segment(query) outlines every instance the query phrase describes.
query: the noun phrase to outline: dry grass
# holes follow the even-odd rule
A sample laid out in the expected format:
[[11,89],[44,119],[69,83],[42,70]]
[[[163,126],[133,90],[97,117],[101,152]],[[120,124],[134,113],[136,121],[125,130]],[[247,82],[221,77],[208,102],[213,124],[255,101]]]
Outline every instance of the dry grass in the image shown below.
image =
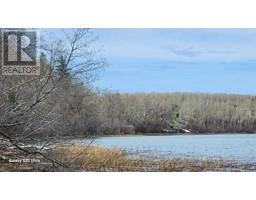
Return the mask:
[[29,163],[24,164],[10,163],[6,160],[0,159],[0,171],[129,171],[136,172],[134,171],[147,172],[151,171],[156,172],[174,172],[191,171],[195,172],[210,171],[256,171],[256,165],[215,160],[200,160],[176,158],[165,160],[143,159],[133,159],[124,151],[116,149],[111,149],[99,147],[88,147],[81,145],[63,145],[58,147],[50,153],[50,156],[60,161],[68,167],[66,168],[56,168],[51,165],[51,163],[43,161],[37,164]]
[[146,161],[140,160],[134,160],[126,159],[126,153],[121,150],[115,150],[106,148],[98,147],[86,147],[77,145],[75,146],[63,146],[57,149],[55,152],[56,157],[64,163],[72,163],[72,167],[79,171],[139,171],[144,166]]
[[193,172],[202,171],[255,171],[256,167],[248,164],[242,164],[229,162],[225,161],[215,160],[201,160],[187,159],[175,158],[167,160],[134,159],[128,158],[126,152],[121,150],[111,149],[99,147],[88,147],[76,145],[74,146],[62,146],[55,152],[57,157],[63,162],[68,163],[72,163],[73,171],[153,171],[168,172],[191,171],[195,171]]

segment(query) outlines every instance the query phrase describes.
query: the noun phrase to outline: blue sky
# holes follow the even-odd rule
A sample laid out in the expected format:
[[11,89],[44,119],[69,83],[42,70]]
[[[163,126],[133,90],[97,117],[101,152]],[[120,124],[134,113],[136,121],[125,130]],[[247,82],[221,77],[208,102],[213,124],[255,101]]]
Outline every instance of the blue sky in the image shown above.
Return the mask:
[[106,58],[108,65],[97,81],[96,86],[103,88],[121,92],[192,92],[228,93],[251,94],[256,94],[256,29],[94,29],[94,34],[98,36],[98,40],[96,44],[102,56]]

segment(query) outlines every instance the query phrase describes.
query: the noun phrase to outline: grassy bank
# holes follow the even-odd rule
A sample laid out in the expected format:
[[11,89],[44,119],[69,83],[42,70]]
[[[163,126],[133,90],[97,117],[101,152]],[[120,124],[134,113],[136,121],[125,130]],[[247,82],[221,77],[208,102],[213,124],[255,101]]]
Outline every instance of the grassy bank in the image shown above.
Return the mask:
[[133,159],[124,151],[98,147],[89,147],[77,145],[62,145],[49,153],[49,156],[60,161],[66,167],[55,167],[50,163],[39,157],[38,158],[42,162],[36,163],[11,163],[4,159],[0,160],[0,171],[118,171],[133,171],[146,172],[150,171],[157,172],[175,172],[190,171],[194,172],[209,171],[256,171],[256,165],[217,160],[208,160],[175,158],[166,160],[152,159]]
[[202,160],[175,158],[166,160],[142,159],[131,159],[125,151],[105,148],[97,147],[86,147],[77,145],[75,146],[62,146],[55,152],[57,157],[63,162],[70,162],[72,159],[73,165],[77,171],[161,171],[159,172],[166,171],[172,172],[183,171],[240,171],[238,170],[245,171],[256,170],[256,166],[248,164],[237,163],[225,161],[215,160]]

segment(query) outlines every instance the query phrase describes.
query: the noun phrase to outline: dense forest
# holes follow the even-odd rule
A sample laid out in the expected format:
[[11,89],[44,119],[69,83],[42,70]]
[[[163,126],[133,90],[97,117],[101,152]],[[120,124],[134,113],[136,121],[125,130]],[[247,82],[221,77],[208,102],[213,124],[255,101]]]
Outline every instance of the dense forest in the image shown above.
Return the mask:
[[[256,96],[219,94],[181,93],[136,93],[132,94],[116,93],[108,91],[104,91],[90,87],[80,80],[74,77],[70,74],[66,74],[64,79],[62,72],[55,70],[52,82],[47,82],[42,90],[40,90],[40,95],[34,93],[41,84],[42,78],[49,69],[44,58],[41,57],[44,70],[41,75],[37,80],[21,77],[20,80],[16,78],[6,78],[1,81],[1,88],[7,87],[7,92],[1,98],[1,130],[8,133],[9,135],[22,133],[31,134],[35,136],[43,135],[56,136],[75,136],[126,134],[139,134],[164,133],[163,129],[168,127],[169,124],[179,127],[188,129],[193,133],[210,133],[233,132],[254,132],[256,129]],[[17,82],[22,82],[18,87],[11,88]],[[55,91],[51,94],[48,92]]]
[[110,127],[117,130],[121,127],[127,125],[133,125],[136,132],[145,133],[156,133],[160,132],[170,124],[191,130],[192,133],[204,133],[239,132],[254,132],[256,129],[256,97],[254,96],[231,95],[223,94],[177,93],[143,93],[131,94],[105,93],[97,98],[103,99],[102,108],[107,115],[104,120],[107,124],[105,129]]
[[[250,96],[234,95],[220,94],[174,93],[146,93],[124,94],[118,93],[89,91],[84,88],[79,88],[80,92],[71,92],[68,98],[70,102],[65,102],[66,111],[65,118],[65,129],[66,134],[75,133],[85,133],[92,132],[100,134],[123,134],[164,133],[163,129],[168,127],[171,124],[175,126],[188,129],[193,133],[207,133],[238,132],[254,132],[256,129],[256,96]],[[89,92],[91,95],[84,95]]]

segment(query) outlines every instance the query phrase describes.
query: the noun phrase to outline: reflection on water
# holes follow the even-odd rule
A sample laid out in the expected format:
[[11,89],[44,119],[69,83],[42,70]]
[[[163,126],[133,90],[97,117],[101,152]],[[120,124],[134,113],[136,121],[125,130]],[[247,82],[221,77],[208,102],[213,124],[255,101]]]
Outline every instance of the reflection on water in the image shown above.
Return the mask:
[[[256,134],[222,134],[220,135],[191,135],[169,136],[128,136],[106,137],[99,138],[95,143],[96,145],[113,148],[119,148],[124,149],[133,154],[135,153],[140,156],[155,156],[167,158],[176,157],[180,157],[217,159],[221,159],[247,162],[256,163]],[[76,141],[76,143],[83,143],[86,141]]]

